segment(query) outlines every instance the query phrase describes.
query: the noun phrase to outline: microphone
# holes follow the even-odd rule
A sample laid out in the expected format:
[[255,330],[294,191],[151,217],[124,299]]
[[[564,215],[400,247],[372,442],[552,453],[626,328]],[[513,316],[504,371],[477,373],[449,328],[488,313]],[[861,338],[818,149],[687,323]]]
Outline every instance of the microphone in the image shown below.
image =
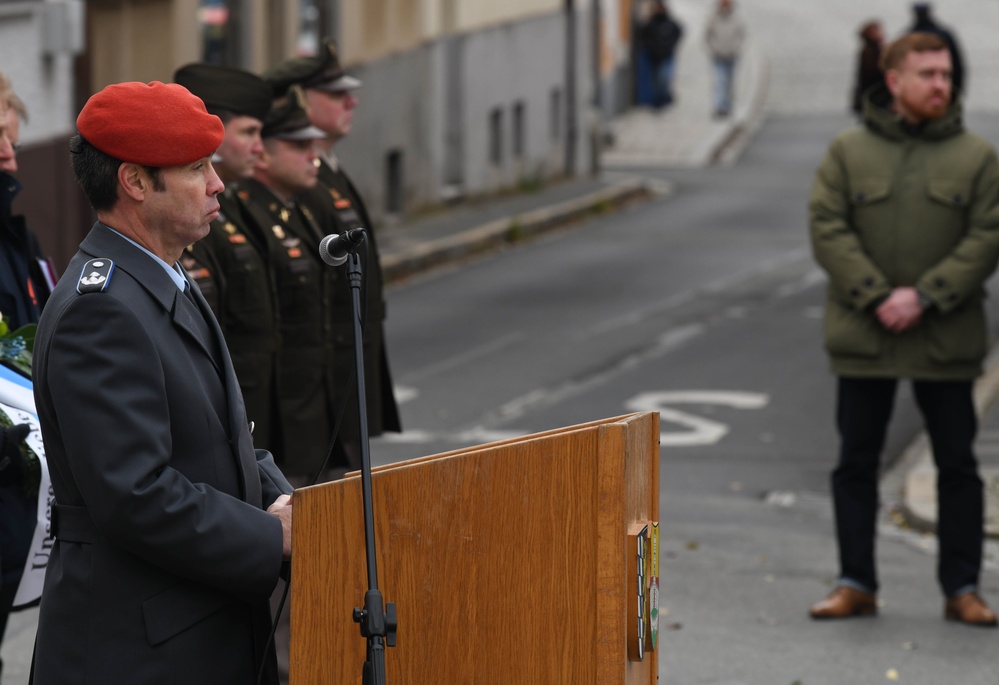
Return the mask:
[[364,228],[355,228],[340,234],[332,234],[323,238],[319,245],[319,252],[322,260],[331,266],[339,266],[346,262],[349,254],[353,252],[355,247],[365,240]]

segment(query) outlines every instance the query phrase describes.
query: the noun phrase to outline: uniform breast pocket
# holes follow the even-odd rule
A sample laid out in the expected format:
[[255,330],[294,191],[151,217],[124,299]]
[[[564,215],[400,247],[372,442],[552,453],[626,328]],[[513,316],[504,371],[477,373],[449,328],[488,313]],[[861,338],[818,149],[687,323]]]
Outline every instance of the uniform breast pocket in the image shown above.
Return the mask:
[[278,294],[281,306],[281,314],[284,324],[291,323],[295,324],[314,320],[317,308],[322,306],[320,300],[320,285],[318,267],[314,264],[304,259],[298,259],[288,263],[280,284],[280,289]]
[[967,212],[970,205],[971,195],[970,183],[957,179],[939,178],[929,180],[927,187],[928,200],[925,214],[922,218],[924,224],[933,228],[925,236],[925,246],[929,249],[938,251],[949,250],[965,233],[967,222]]
[[239,271],[245,273],[255,273],[259,271],[262,261],[255,248],[246,244],[234,246],[233,253],[233,257]]
[[888,201],[891,196],[892,187],[890,178],[867,177],[858,179],[851,183],[849,198],[855,224],[859,227],[870,226],[882,226],[891,220],[892,204]]
[[891,194],[891,182],[889,178],[867,177],[857,179],[851,184],[850,193],[850,201],[855,212],[874,210],[884,205]]
[[971,190],[968,182],[958,179],[945,179],[932,179],[928,182],[927,191],[930,198],[934,203],[959,212],[964,211],[970,203]]

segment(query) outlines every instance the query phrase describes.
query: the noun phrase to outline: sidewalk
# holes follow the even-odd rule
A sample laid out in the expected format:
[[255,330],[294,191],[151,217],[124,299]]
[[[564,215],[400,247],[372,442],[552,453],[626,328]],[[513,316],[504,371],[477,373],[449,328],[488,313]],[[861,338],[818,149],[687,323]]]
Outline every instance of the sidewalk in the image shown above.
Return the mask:
[[606,124],[608,144],[601,153],[600,168],[613,173],[549,184],[537,191],[471,201],[422,218],[379,227],[377,236],[385,280],[393,281],[576,221],[645,197],[671,193],[670,185],[636,177],[622,179],[622,174],[645,167],[695,167],[730,163],[762,122],[768,82],[769,63],[750,38],[736,72],[735,111],[729,119],[712,118],[710,60],[700,40],[707,17],[707,8],[700,8],[697,16],[684,17],[689,35],[681,44],[676,85],[677,103],[659,113],[643,107],[628,111]]

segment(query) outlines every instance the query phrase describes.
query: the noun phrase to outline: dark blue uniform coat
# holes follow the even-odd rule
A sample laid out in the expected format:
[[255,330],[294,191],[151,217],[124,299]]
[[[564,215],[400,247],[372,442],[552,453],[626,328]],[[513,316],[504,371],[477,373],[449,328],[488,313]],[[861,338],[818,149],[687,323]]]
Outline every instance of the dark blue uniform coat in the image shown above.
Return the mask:
[[[198,292],[193,303],[178,288],[159,263],[99,223],[82,244],[47,305],[39,326],[34,358],[35,394],[56,503],[53,525],[55,536],[41,603],[33,678],[36,684],[246,684],[256,682],[257,666],[273,657],[264,650],[270,618],[268,600],[283,567],[281,522],[263,509],[291,489],[267,452],[253,449],[237,381],[217,323]],[[91,260],[113,260],[114,268],[103,292],[77,293],[80,277],[101,270]]]

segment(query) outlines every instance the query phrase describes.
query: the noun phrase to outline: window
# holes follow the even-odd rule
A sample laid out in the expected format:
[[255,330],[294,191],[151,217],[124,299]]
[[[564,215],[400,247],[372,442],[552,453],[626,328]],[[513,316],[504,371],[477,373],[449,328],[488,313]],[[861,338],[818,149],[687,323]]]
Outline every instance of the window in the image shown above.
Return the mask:
[[198,18],[202,31],[202,58],[205,62],[222,65],[226,63],[230,36],[230,13],[229,8],[225,0],[201,0],[198,12]]
[[551,139],[558,140],[561,136],[561,121],[562,117],[561,106],[561,91],[557,88],[553,88],[550,93],[550,114],[549,131]]
[[526,146],[525,142],[526,136],[526,115],[525,113],[526,107],[523,101],[517,101],[513,107],[513,155],[518,158],[523,156],[525,151]]
[[403,163],[403,153],[399,150],[390,150],[386,158],[386,176],[385,209],[388,214],[398,215],[402,214],[404,208]]
[[503,124],[503,112],[501,108],[493,108],[490,113],[490,121],[489,125],[490,133],[490,159],[493,164],[498,165],[502,164],[503,158],[503,138],[502,134]]

